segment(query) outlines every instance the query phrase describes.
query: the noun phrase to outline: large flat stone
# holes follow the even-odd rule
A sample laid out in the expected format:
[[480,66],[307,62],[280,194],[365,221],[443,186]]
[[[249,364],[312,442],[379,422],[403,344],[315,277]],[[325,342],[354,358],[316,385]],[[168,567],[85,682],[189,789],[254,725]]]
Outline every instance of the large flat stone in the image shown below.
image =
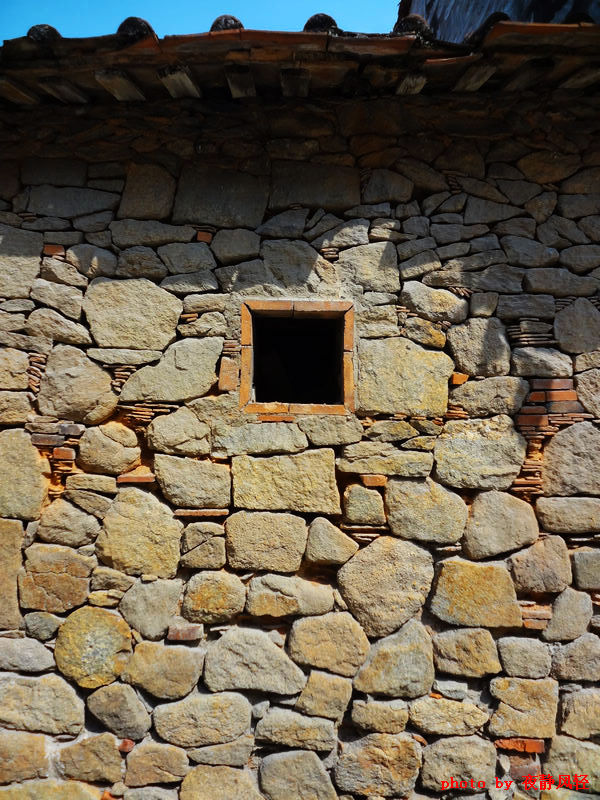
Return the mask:
[[137,740],[143,739],[151,727],[151,718],[144,705],[131,686],[118,683],[113,683],[95,690],[87,699],[87,708],[106,728],[119,737]]
[[42,379],[38,400],[39,409],[43,414],[89,424],[97,424],[110,416],[116,407],[118,398],[112,391],[110,374],[91,360],[78,348],[67,345],[57,345],[50,353]]
[[501,737],[520,737],[549,738],[555,734],[555,722],[558,705],[558,682],[549,678],[534,680],[522,678],[501,677],[493,679],[490,683],[490,691],[500,702],[490,721],[489,729],[492,736]]
[[256,458],[249,456],[237,456],[232,459],[234,505],[238,507],[251,509],[280,510],[321,513],[340,513],[341,509],[334,471],[335,454],[331,449],[320,449],[294,455],[285,455],[262,458]]
[[62,498],[58,498],[44,508],[36,535],[44,542],[79,547],[93,542],[100,531],[100,525],[94,516],[86,513]]
[[0,724],[7,728],[28,731],[45,733],[54,735],[61,734],[76,736],[82,731],[84,724],[84,704],[75,691],[64,679],[54,673],[39,678],[7,677],[0,680]]
[[386,484],[385,499],[389,524],[392,533],[404,539],[448,544],[456,542],[462,537],[467,519],[468,511],[467,506],[458,494],[453,493],[428,478],[424,480],[406,480],[394,478]]
[[297,576],[286,576],[274,574],[267,574],[253,579],[249,583],[246,611],[253,616],[260,616],[279,617],[291,615],[305,616],[321,614],[331,611],[334,605],[334,595],[330,586],[301,578]]
[[548,625],[542,632],[542,638],[547,641],[567,641],[575,639],[586,632],[593,613],[592,601],[589,594],[568,587],[555,598],[552,607],[552,617]]
[[212,453],[219,456],[231,456],[244,454],[255,455],[270,455],[280,453],[296,453],[308,448],[308,440],[296,424],[283,422],[261,422],[233,427],[225,426],[215,432],[212,448]]
[[588,780],[588,791],[595,794],[600,793],[600,745],[561,735],[554,737],[543,763],[544,772],[552,775],[556,783],[561,775],[586,775]]
[[164,219],[170,214],[174,196],[176,183],[170,173],[158,164],[139,164],[131,163],[128,169],[126,181],[117,215],[120,219],[130,217],[137,219]]
[[0,789],[0,797],[4,800],[101,800],[101,790],[95,786],[77,781],[60,781],[53,779],[34,781],[12,787]]
[[240,227],[255,228],[262,222],[268,199],[268,181],[265,177],[211,166],[198,166],[186,165],[183,169],[178,186],[173,213],[173,222],[178,223],[191,223],[215,226],[221,228],[233,228]]
[[341,472],[349,473],[393,475],[410,478],[425,478],[430,474],[433,463],[433,457],[427,452],[400,450],[390,443],[374,441],[363,441],[344,447],[342,451],[342,457],[337,459],[337,469]]
[[510,557],[508,563],[512,573],[515,586],[518,592],[529,593],[561,592],[571,583],[572,577],[568,551],[563,538],[559,536],[550,536],[540,540],[527,549],[522,550]]
[[6,630],[15,629],[21,626],[21,616],[19,606],[17,582],[17,576],[21,567],[22,558],[21,551],[24,535],[22,522],[16,520],[0,519],[0,584],[3,588],[0,598],[0,628]]
[[337,800],[337,794],[332,785],[331,780],[322,762],[314,752],[300,750],[289,752],[275,753],[267,756],[261,761],[260,776],[261,787],[266,793],[270,800],[288,800],[292,798],[311,798],[311,800]]
[[565,352],[578,354],[592,351],[600,348],[600,312],[587,298],[577,298],[574,302],[558,312],[554,322],[554,333],[560,347]]
[[474,677],[479,677],[500,672],[501,668],[495,643],[489,631],[483,628],[462,629],[443,631],[433,636],[433,649],[436,668],[440,671],[455,675]]
[[297,204],[311,208],[323,208],[333,210],[344,210],[360,204],[360,176],[358,170],[350,167],[321,164],[302,163],[295,161],[274,161],[272,168],[272,183],[269,207],[276,210],[287,208],[291,205]]
[[[30,436],[24,431],[19,429],[9,429],[0,432],[0,516],[28,520],[33,520],[39,517],[48,492],[50,472],[50,466],[47,459],[41,455],[38,449],[31,444]],[[17,474],[19,479],[15,481]]]
[[434,678],[433,652],[431,638],[422,624],[413,619],[405,623],[396,633],[376,641],[372,646],[365,662],[354,679],[354,689],[370,695],[382,695],[394,697],[414,698],[426,694],[430,691]]
[[152,495],[136,488],[125,488],[120,490],[115,500],[103,519],[103,529],[97,539],[97,552],[99,557],[105,564],[128,574],[135,575],[146,573],[164,577],[174,577],[179,561],[180,539],[183,525],[173,517],[171,510]]
[[250,702],[242,695],[231,691],[215,694],[205,694],[191,695],[177,702],[159,705],[155,710],[153,716],[155,729],[159,735],[169,743],[184,747],[194,747],[227,742],[236,739],[250,727]]
[[172,413],[155,417],[146,430],[146,439],[149,446],[157,452],[183,456],[196,456],[205,455],[209,452],[210,446],[209,437],[210,429],[208,425],[199,421],[194,413],[188,407],[183,407]]
[[[493,744],[477,736],[455,736],[442,738],[426,747],[423,752],[423,769],[421,775],[422,784],[427,789],[434,791],[440,791],[443,781],[448,782],[452,776],[455,781],[469,783],[473,780],[475,787],[479,781],[488,787],[494,782],[496,762],[496,751]],[[473,788],[467,788],[466,792],[470,794],[475,792]]]
[[442,415],[446,411],[448,394],[448,380],[453,370],[453,362],[446,354],[427,350],[406,339],[398,337],[389,339],[361,340],[358,348],[359,368],[358,392],[359,410],[368,413],[401,413],[434,416]]
[[332,612],[321,615],[298,620],[293,624],[288,641],[288,650],[292,659],[300,664],[314,667],[345,676],[352,677],[363,663],[369,650],[369,642],[359,623],[348,612]]
[[125,592],[124,596],[119,605],[119,610],[130,626],[141,633],[146,639],[157,640],[164,637],[171,622],[176,615],[183,583],[181,580],[167,580],[160,579],[150,582],[138,582]]
[[369,636],[384,636],[391,633],[413,616],[422,607],[428,594],[433,576],[432,558],[426,550],[411,543],[386,536],[382,536],[355,554],[338,572],[338,583],[340,591],[349,608]]
[[404,731],[409,718],[408,705],[404,700],[397,699],[393,700],[361,700],[355,699],[352,705],[352,722],[359,728],[365,731],[396,734]]
[[207,571],[194,574],[187,585],[181,613],[188,620],[198,623],[212,623],[226,622],[243,612],[246,600],[246,587],[236,575],[223,571]]
[[266,632],[248,628],[232,628],[223,634],[220,639],[210,645],[205,659],[204,682],[211,692],[227,690],[254,690],[284,695],[299,694],[306,682],[306,676],[272,640]]
[[125,402],[155,401],[174,402],[193,399],[204,395],[216,381],[215,367],[222,350],[223,339],[218,337],[210,337],[203,339],[188,339],[176,342],[167,349],[157,366],[146,366],[134,373],[126,382],[121,393],[121,400]]
[[504,671],[510,676],[526,678],[544,678],[548,676],[551,666],[551,656],[549,647],[537,639],[526,637],[504,637],[498,640],[498,648]]
[[301,747],[307,750],[325,751],[329,752],[336,744],[336,735],[333,720],[312,716],[306,716],[285,708],[271,708],[258,722],[256,726],[256,740],[289,747]]
[[154,461],[156,478],[165,497],[176,506],[199,508],[219,508],[228,507],[230,503],[230,471],[227,465],[214,463],[208,460],[199,460],[156,454]]
[[0,643],[0,670],[11,671],[17,671],[27,673],[43,672],[54,667],[54,657],[50,651],[35,639],[17,639],[1,638]]
[[120,781],[121,775],[121,756],[115,738],[109,733],[103,733],[97,736],[93,736],[61,749],[59,757],[59,768],[62,775],[67,778],[85,781],[110,782]]
[[470,416],[481,417],[503,414],[511,416],[517,413],[521,407],[529,390],[529,385],[527,381],[521,378],[505,376],[499,376],[474,381],[470,380],[453,390],[450,396],[452,402],[461,406]]
[[537,520],[531,505],[505,492],[490,491],[478,494],[470,508],[470,517],[466,528],[463,549],[469,558],[477,560],[520,548],[535,542],[539,534]]
[[382,292],[397,292],[400,288],[396,249],[392,242],[374,242],[353,247],[343,250],[337,262],[337,266],[343,270],[348,270],[353,279],[366,290]]
[[433,289],[418,281],[409,281],[404,283],[400,297],[400,303],[424,318],[433,322],[445,322],[458,323],[463,321],[468,316],[468,303],[463,298],[459,298],[451,292],[441,289]]
[[576,376],[576,386],[578,398],[588,413],[592,413],[596,417],[600,417],[600,369],[591,369]]
[[155,697],[172,700],[188,695],[198,682],[203,666],[203,651],[197,652],[195,648],[177,646],[173,647],[151,642],[139,642],[135,648],[133,656],[129,660],[124,671],[121,675],[121,680],[142,689]]
[[299,569],[306,544],[308,533],[305,521],[301,517],[290,514],[281,514],[266,512],[237,512],[226,519],[226,544],[229,564],[235,569],[266,570],[281,572],[294,572]]
[[61,188],[49,185],[32,187],[27,208],[30,212],[42,216],[50,216],[66,218],[72,218],[78,216],[116,208],[120,200],[120,194],[94,189],[74,187]]
[[[182,749],[174,746],[151,742],[146,742],[135,748],[129,755],[127,759],[127,770],[125,781],[127,786],[146,786],[152,783],[179,783],[189,770],[187,753]],[[153,800],[151,793],[148,800]]]
[[509,572],[502,564],[477,564],[454,557],[441,562],[434,591],[429,604],[432,612],[441,619],[452,624],[474,627],[521,627],[522,623],[520,608],[517,602],[515,591]]
[[496,318],[473,318],[461,324],[451,327],[448,333],[448,342],[458,370],[472,376],[479,376],[488,377],[507,374],[510,370],[510,347],[506,334],[505,328],[501,321]]
[[176,226],[154,221],[148,221],[132,219],[124,219],[111,222],[109,226],[112,236],[113,243],[120,248],[126,248],[136,246],[143,246],[156,247],[173,243],[188,243],[195,238],[196,232],[192,226]]
[[140,349],[162,349],[174,340],[176,333],[176,328],[182,309],[181,301],[145,278],[115,281],[105,278],[96,278],[90,283],[84,297],[83,306],[93,336],[98,346]]
[[23,732],[7,731],[0,734],[0,784],[12,784],[22,781],[47,776],[49,768],[45,737],[40,735]]
[[562,719],[560,728],[561,732],[580,739],[588,739],[592,737],[597,737],[600,732],[600,691],[596,688],[586,688],[578,691],[570,692],[565,695],[562,704],[561,715]]
[[545,450],[542,475],[544,494],[549,495],[569,496],[578,494],[600,495],[600,431],[589,422],[581,422],[563,429],[553,436]]
[[457,420],[447,422],[435,445],[434,454],[436,461],[436,476],[443,483],[457,488],[508,489],[518,474],[525,457],[526,445],[525,440],[515,429],[512,421],[508,416],[500,415],[489,419]]
[[132,652],[131,631],[125,621],[121,617],[102,608],[84,607],[73,612],[59,628],[55,648],[55,656],[58,668],[62,674],[82,687],[95,689],[113,682],[122,672]]
[[588,681],[597,682],[600,678],[600,638],[592,633],[585,633],[568,644],[560,645],[555,648],[553,653],[551,675],[555,678],[568,681]]
[[196,767],[189,772],[184,779],[180,791],[180,800],[263,800],[263,796],[258,791],[248,771],[233,768],[226,766],[207,766],[203,765]]
[[344,744],[334,771],[336,785],[342,790],[363,795],[385,797],[403,797],[408,795],[415,785],[422,761],[421,748],[409,734],[401,733],[395,735],[382,733],[374,733]]
[[412,724],[424,733],[438,735],[448,735],[457,734],[461,736],[473,734],[488,721],[489,715],[474,704],[469,702],[460,702],[443,698],[422,697],[410,704],[410,720]]
[[25,550],[25,570],[18,575],[20,603],[25,608],[51,612],[64,612],[83,604],[87,599],[89,587],[89,576],[94,565],[94,559],[82,555],[73,548],[35,543]]
[[338,721],[342,719],[352,696],[352,681],[348,678],[332,675],[326,672],[312,670],[307,682],[296,703],[295,709],[310,716],[317,716]]

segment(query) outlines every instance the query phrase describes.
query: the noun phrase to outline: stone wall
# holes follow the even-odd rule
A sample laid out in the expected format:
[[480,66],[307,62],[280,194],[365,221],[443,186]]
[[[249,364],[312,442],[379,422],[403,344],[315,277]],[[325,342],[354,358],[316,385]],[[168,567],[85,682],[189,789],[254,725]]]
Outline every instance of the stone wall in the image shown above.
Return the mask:
[[[502,799],[493,782],[540,774],[587,774],[586,792],[600,794],[600,533],[600,116],[594,98],[431,98],[276,106],[187,104],[6,113],[0,135],[3,157],[0,173],[0,578],[0,799],[291,800],[439,796],[450,777],[476,783],[457,792]],[[350,300],[355,311],[355,410],[339,415],[244,412],[239,408],[240,307],[248,299]],[[564,800],[563,789],[543,796]]]

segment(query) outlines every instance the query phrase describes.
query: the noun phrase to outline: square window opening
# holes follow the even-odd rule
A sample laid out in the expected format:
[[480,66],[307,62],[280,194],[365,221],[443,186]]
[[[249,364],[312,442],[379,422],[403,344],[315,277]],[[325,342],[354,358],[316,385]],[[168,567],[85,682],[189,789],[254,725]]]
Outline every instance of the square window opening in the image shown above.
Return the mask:
[[253,360],[253,386],[254,402],[261,403],[323,404],[327,405],[344,404],[344,343],[344,316],[329,318],[314,316],[276,316],[253,313],[252,318]]

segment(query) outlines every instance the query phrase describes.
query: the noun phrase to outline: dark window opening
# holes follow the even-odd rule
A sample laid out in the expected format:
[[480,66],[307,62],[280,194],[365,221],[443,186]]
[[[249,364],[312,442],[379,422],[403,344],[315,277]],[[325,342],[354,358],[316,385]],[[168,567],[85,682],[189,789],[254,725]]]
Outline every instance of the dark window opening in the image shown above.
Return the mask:
[[325,404],[343,404],[343,317],[331,318],[307,317],[308,318],[263,316],[254,314],[253,319],[254,390],[256,402],[275,402]]

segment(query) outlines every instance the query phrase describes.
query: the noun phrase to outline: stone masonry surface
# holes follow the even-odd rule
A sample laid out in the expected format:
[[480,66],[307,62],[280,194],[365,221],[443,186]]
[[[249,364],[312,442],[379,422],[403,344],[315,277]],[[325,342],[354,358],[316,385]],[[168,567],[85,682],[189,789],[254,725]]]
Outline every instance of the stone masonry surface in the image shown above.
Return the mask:
[[[587,774],[584,800],[600,796],[600,103],[585,92],[544,96],[506,93],[500,103],[491,95],[242,104],[184,100],[134,106],[9,111],[0,128],[0,800],[362,800],[443,798],[442,780],[485,780],[487,789],[454,791],[481,800],[539,800],[521,786],[524,775]],[[354,329],[344,364],[354,394],[334,415],[317,406],[252,407],[239,393],[240,361],[252,357],[240,318],[247,301],[314,301],[313,312],[345,300]],[[574,800],[575,794],[563,788],[541,793],[541,800]],[[516,781],[507,795],[494,788],[494,778]]]

